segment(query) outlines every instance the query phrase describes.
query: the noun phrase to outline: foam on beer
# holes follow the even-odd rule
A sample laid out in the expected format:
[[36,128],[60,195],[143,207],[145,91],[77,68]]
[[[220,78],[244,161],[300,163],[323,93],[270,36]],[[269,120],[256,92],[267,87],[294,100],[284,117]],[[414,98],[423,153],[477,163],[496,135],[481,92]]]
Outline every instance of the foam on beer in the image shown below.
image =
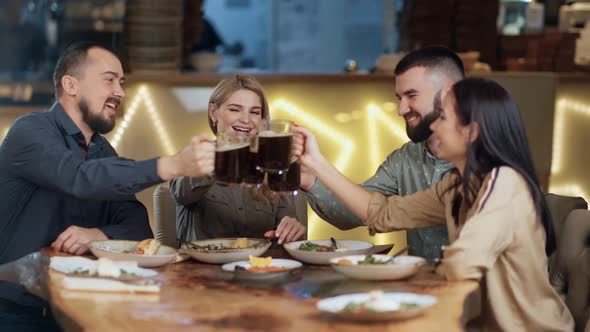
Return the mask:
[[293,133],[277,133],[269,130],[265,130],[260,132],[259,132],[258,136],[261,137],[282,137],[293,136]]
[[218,152],[222,152],[239,149],[246,147],[250,145],[250,143],[246,142],[242,143],[238,143],[222,146],[224,147],[216,147],[216,151]]

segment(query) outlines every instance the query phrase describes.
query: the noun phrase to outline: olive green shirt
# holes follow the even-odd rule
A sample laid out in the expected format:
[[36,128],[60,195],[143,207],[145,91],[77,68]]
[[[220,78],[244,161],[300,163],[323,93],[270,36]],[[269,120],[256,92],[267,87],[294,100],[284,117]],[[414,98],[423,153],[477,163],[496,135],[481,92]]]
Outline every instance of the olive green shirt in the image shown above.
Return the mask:
[[219,185],[210,177],[178,177],[170,181],[170,191],[177,203],[176,214],[176,227],[179,240],[186,241],[226,237],[244,237],[263,238],[265,232],[275,229],[285,216],[295,217],[295,206],[293,197],[281,195],[277,205],[266,201],[262,202],[255,200],[248,188],[239,185],[223,186]]
[[[391,153],[379,167],[375,174],[360,186],[371,192],[379,192],[386,195],[399,195],[404,196],[430,188],[440,181],[445,174],[454,167],[449,162],[438,159],[429,152],[425,142],[421,143],[408,142],[398,149]],[[313,210],[323,219],[340,229],[349,229],[366,225],[357,217],[330,192],[319,180],[306,194],[306,198]],[[447,227],[441,226],[427,228],[407,230],[407,238],[410,254],[424,257],[431,260],[440,257],[440,246],[448,243]]]

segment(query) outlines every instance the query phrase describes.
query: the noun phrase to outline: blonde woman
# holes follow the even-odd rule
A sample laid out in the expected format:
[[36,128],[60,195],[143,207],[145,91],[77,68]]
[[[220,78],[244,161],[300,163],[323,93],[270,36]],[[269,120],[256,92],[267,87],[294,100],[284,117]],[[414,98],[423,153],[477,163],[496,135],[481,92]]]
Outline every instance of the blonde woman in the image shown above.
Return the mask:
[[[293,197],[275,194],[266,188],[254,189],[241,186],[224,186],[217,184],[211,176],[202,177],[177,177],[170,182],[170,190],[177,203],[177,232],[179,239],[186,241],[224,237],[259,237],[278,238],[279,244],[302,239],[306,234],[306,227],[295,219],[295,206]],[[209,100],[208,108],[210,129],[217,135],[222,132],[236,132],[251,135],[256,134],[259,122],[269,117],[269,106],[262,87],[256,79],[248,75],[235,75],[219,82]],[[204,160],[214,157],[214,150],[211,146],[203,148],[200,158]]]

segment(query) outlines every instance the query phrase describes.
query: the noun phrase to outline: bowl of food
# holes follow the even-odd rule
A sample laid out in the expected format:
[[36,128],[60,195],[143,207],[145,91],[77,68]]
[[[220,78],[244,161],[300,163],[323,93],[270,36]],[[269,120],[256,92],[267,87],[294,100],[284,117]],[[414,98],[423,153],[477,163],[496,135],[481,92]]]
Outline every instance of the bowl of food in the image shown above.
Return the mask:
[[352,278],[364,280],[396,280],[411,277],[419,271],[420,267],[427,263],[423,257],[409,256],[403,256],[393,257],[386,255],[354,255],[335,258],[330,260],[333,269]]
[[207,263],[218,264],[222,264],[244,260],[248,259],[251,256],[260,256],[266,252],[271,245],[271,241],[266,239],[248,238],[218,238],[216,239],[200,240],[183,243],[181,246],[180,252],[187,255],[196,260]]
[[296,259],[309,264],[330,264],[331,259],[344,256],[353,255],[366,254],[370,252],[374,245],[366,241],[348,240],[335,240],[330,240],[299,241],[288,243],[283,246],[290,255]]
[[90,250],[97,258],[105,257],[115,261],[135,261],[141,267],[155,267],[164,265],[173,262],[178,253],[174,248],[160,244],[160,242],[154,239],[147,239],[142,241],[113,240],[97,241],[92,242],[88,245]]
[[324,299],[319,301],[316,306],[319,310],[323,312],[341,319],[367,322],[392,320],[401,319],[407,319],[421,315],[430,307],[438,301],[434,296],[410,293],[384,293],[381,291],[373,291],[368,293],[361,293],[342,295]]

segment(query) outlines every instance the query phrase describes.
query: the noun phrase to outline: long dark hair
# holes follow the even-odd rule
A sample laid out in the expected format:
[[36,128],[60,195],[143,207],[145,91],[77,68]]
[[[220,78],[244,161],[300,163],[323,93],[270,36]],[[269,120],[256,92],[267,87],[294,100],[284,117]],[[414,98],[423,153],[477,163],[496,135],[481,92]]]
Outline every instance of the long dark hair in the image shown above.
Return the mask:
[[546,233],[546,245],[545,249],[548,256],[555,250],[556,245],[555,234],[551,215],[540,188],[521,115],[513,98],[504,88],[494,81],[480,78],[468,78],[454,84],[451,90],[456,100],[456,111],[459,122],[464,126],[471,125],[475,122],[479,127],[479,134],[473,143],[468,146],[466,163],[461,182],[463,198],[469,207],[473,202],[473,175],[481,182],[487,173],[497,166],[509,166],[521,174],[525,179]]

